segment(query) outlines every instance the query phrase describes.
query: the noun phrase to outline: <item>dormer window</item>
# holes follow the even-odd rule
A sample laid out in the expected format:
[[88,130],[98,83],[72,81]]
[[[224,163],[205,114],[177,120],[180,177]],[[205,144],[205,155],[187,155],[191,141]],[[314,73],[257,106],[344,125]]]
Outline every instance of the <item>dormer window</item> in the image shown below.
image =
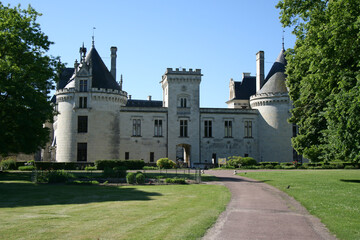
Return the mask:
[[182,108],[186,108],[187,106],[187,99],[185,98],[181,98],[180,101],[180,107]]
[[87,80],[80,80],[80,92],[87,92],[87,84],[88,86],[87,82],[88,84]]

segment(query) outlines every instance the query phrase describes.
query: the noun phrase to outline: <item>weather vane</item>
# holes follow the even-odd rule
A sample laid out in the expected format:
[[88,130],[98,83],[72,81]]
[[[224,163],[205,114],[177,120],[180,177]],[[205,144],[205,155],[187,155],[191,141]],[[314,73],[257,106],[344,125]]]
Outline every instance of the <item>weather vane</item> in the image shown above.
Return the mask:
[[94,30],[97,28],[93,27],[93,31],[92,40],[92,45],[94,48]]
[[282,49],[286,49],[284,47],[284,35],[285,31],[283,28],[282,35]]

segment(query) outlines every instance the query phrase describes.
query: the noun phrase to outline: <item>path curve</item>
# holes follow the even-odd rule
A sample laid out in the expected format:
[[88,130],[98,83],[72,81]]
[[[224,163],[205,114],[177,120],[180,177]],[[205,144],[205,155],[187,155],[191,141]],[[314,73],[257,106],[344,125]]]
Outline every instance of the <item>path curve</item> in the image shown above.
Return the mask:
[[301,204],[285,193],[265,183],[247,178],[234,175],[232,170],[209,170],[204,173],[213,175],[219,178],[221,182],[214,182],[214,184],[223,184],[231,191],[232,197],[225,211],[219,217],[213,227],[209,229],[202,240],[243,240],[247,239],[252,240],[256,239],[279,240],[334,240],[337,238],[330,234],[326,227],[321,223],[319,219],[309,214],[308,212]]

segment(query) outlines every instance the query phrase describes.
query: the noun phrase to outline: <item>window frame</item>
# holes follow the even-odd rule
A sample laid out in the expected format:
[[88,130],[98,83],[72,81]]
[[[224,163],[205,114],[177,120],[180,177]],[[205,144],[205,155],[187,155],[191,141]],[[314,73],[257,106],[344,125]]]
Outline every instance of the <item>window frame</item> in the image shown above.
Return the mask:
[[141,135],[141,119],[137,118],[133,119],[131,120],[133,120],[132,135],[134,137],[140,137]]
[[182,119],[180,121],[180,135],[178,136],[183,137],[188,137],[188,120]]
[[232,132],[232,122],[234,121],[230,120],[225,120],[224,123],[224,137],[227,138],[231,138],[233,137]]
[[88,131],[88,116],[78,116],[78,133],[87,133]]
[[214,137],[212,135],[212,120],[204,120],[204,137],[206,138],[210,138]]

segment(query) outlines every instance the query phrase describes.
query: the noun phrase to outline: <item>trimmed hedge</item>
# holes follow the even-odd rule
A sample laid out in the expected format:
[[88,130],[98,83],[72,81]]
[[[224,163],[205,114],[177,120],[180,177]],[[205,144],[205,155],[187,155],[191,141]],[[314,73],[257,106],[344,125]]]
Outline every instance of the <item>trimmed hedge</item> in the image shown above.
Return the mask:
[[165,182],[167,183],[180,184],[186,184],[186,182],[184,178],[178,178],[174,177],[176,178],[166,178]]
[[94,166],[94,163],[88,162],[51,162],[37,161],[39,162],[35,162],[35,165],[36,169],[41,170],[81,170],[85,169],[86,166]]
[[139,170],[144,168],[145,164],[143,160],[96,160],[95,163],[96,168],[99,170],[103,170],[107,167],[111,168],[118,167],[126,167],[127,170]]
[[35,166],[31,165],[27,165],[29,166],[20,166],[19,165],[18,170],[23,171],[31,171],[36,169]]

